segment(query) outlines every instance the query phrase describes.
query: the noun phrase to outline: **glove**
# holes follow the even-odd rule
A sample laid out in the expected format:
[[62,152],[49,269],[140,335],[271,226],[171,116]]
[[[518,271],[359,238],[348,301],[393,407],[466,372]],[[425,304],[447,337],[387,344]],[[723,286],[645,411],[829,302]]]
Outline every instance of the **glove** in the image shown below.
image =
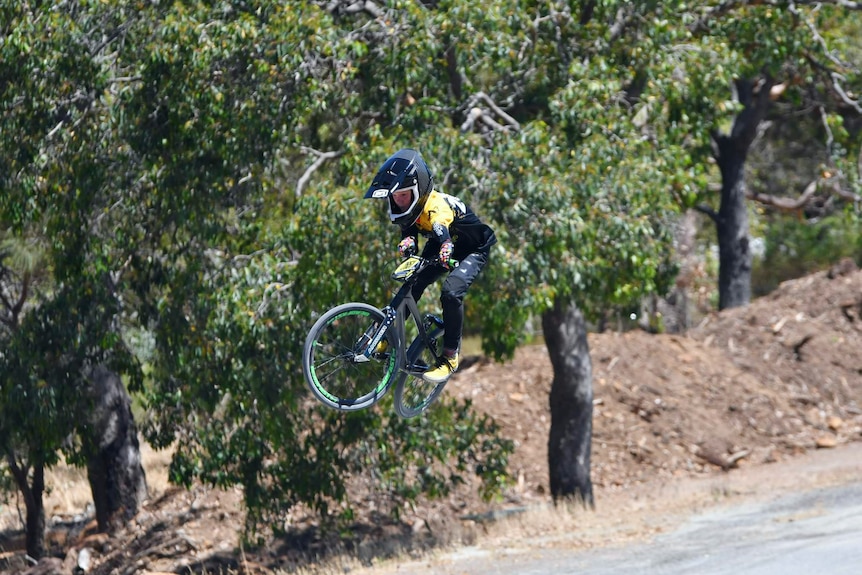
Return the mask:
[[401,241],[398,245],[398,251],[401,257],[406,257],[414,255],[417,253],[417,248],[415,239],[411,236],[408,236],[401,240]]
[[447,240],[442,243],[439,253],[439,261],[444,268],[450,269],[450,260],[452,255],[453,247],[453,243],[451,240]]

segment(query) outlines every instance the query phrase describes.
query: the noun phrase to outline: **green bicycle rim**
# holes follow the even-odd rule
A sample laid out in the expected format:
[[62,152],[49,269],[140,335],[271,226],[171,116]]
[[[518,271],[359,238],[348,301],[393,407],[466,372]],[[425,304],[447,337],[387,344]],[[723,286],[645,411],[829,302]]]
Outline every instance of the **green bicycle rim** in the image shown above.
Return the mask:
[[[384,377],[376,388],[367,394],[357,399],[356,403],[370,395],[375,395],[379,394],[389,385],[396,370],[395,355],[391,354],[389,358],[389,365],[386,373]],[[318,378],[316,369],[311,369],[312,381],[316,389],[325,397],[334,403],[343,403],[343,399],[331,394],[321,383]]]
[[[317,370],[313,365],[309,371],[312,378],[312,383],[317,391],[335,405],[353,405],[365,403],[369,397],[372,397],[383,393],[390,384],[396,371],[396,353],[390,353],[387,370],[384,376],[375,388],[371,391],[351,401],[346,401],[328,391],[320,381],[317,375]],[[372,314],[365,310],[349,310],[332,317],[330,323],[347,316],[366,316],[371,319]],[[319,345],[319,341],[314,341],[314,347]]]

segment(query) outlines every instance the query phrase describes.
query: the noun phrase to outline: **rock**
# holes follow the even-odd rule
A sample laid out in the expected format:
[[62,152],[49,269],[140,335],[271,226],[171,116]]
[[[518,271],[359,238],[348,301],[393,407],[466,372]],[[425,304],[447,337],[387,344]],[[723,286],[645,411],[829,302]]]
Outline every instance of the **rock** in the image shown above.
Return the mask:
[[834,416],[830,416],[827,420],[827,424],[830,429],[836,431],[842,427],[844,423],[840,417]]
[[821,436],[816,439],[816,446],[819,448],[833,448],[837,446],[837,440],[834,436],[828,435],[830,436]]

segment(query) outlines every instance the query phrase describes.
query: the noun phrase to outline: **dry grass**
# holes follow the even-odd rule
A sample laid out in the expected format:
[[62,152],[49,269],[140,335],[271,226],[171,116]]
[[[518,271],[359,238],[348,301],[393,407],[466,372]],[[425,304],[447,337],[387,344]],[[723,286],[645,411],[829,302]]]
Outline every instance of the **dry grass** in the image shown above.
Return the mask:
[[[93,515],[92,497],[85,469],[72,467],[62,462],[58,465],[46,471],[46,493],[44,499],[46,514],[49,524],[58,519],[66,520],[83,515],[89,517]],[[168,488],[168,468],[171,456],[171,450],[157,452],[144,442],[141,442],[141,455],[151,496],[157,496]],[[10,494],[8,504],[0,503],[0,531],[19,530],[23,528],[22,520],[25,513],[24,503],[19,494]]]

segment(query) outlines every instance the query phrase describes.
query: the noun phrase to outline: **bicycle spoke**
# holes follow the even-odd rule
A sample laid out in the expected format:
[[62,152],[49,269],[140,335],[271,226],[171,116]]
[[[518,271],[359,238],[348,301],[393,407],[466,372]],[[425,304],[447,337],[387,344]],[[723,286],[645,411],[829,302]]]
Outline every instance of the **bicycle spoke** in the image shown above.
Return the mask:
[[[397,384],[395,391],[395,410],[402,417],[408,418],[417,416],[426,410],[435,400],[445,387],[445,383],[437,384],[427,382],[417,373],[408,375]],[[425,343],[421,338],[417,337],[413,342],[407,352],[407,362],[410,367],[411,371],[421,371],[417,368],[423,365],[430,368],[435,362],[435,354]],[[443,329],[435,328],[429,334],[432,347],[435,351],[442,346]]]
[[332,309],[321,317],[309,333],[303,354],[303,368],[310,388],[317,398],[325,404],[336,409],[349,410],[361,409],[375,403],[386,392],[395,372],[395,357],[391,354],[373,355],[365,361],[357,361],[357,356],[361,355],[369,338],[369,334],[373,334],[382,321],[382,312],[365,304],[346,304]]

